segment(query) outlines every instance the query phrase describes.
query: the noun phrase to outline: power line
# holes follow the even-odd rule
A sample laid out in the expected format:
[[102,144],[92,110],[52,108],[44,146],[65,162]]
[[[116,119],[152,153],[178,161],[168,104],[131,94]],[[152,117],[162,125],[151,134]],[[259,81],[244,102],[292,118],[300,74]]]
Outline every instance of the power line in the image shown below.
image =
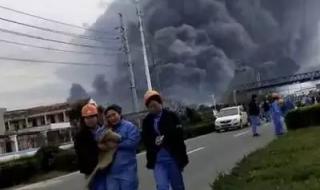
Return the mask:
[[59,24],[71,27],[83,30],[98,33],[105,34],[112,33],[109,31],[95,30],[73,24],[68,23],[59,21],[57,20],[46,18],[32,14],[21,11],[7,7],[3,6],[0,5],[0,8],[17,13],[24,15],[25,15],[42,20],[44,20],[50,22]]
[[9,19],[1,17],[0,16],[0,20],[16,24],[21,25],[27,27],[36,29],[49,32],[60,34],[77,38],[81,38],[83,39],[96,41],[101,42],[108,42],[117,40],[117,38],[95,38],[85,35],[79,35],[75,33],[68,32],[56,30],[48,28],[38,26],[24,23]]
[[71,62],[67,62],[55,61],[43,60],[25,59],[16,58],[4,57],[0,57],[0,60],[14,61],[19,62],[39,63],[50,64],[70,65],[77,66],[90,66],[103,67],[107,67],[116,66],[114,65],[99,64],[95,63],[89,63]]
[[114,55],[114,53],[105,52],[103,53],[86,52],[84,51],[77,51],[61,49],[48,47],[40,46],[24,43],[12,41],[0,39],[0,42],[22,46],[35,48],[48,50],[60,52],[71,53],[79,54],[96,55]]
[[110,51],[118,51],[115,49],[107,49],[112,47],[99,46],[84,44],[70,42],[62,41],[54,39],[45,38],[40,36],[36,36],[24,33],[14,31],[1,28],[0,27],[0,31],[3,32],[20,36],[22,36],[26,37],[40,40],[53,42],[63,44],[71,45],[81,47],[97,49],[102,49]]

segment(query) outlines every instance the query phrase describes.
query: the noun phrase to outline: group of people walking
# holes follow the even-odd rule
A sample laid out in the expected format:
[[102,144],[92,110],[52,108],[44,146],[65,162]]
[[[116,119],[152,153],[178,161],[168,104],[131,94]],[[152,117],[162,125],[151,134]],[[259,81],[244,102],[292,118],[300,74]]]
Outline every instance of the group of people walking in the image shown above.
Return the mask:
[[183,136],[183,130],[179,118],[175,113],[163,108],[163,100],[159,93],[155,91],[148,91],[145,95],[145,105],[149,112],[143,121],[142,130],[141,134],[139,128],[122,117],[122,108],[116,105],[112,105],[104,110],[98,109],[97,105],[89,103],[83,107],[81,113],[82,117],[79,131],[76,135],[75,140],[75,148],[78,158],[79,165],[81,173],[85,174],[88,184],[88,188],[92,190],[138,190],[139,183],[137,171],[137,161],[136,154],[141,141],[142,141],[146,150],[147,168],[153,170],[157,190],[185,190],[182,174],[183,170],[189,162]]
[[[272,123],[274,127],[275,133],[278,137],[284,134],[284,129],[283,118],[288,111],[295,108],[294,107],[294,106],[290,101],[286,102],[276,93],[273,93],[271,97],[266,99],[261,106],[263,111],[263,116],[266,120],[268,122],[272,120]],[[258,102],[258,96],[253,94],[250,102],[249,105],[249,118],[252,129],[253,136],[256,137],[261,135],[258,133],[258,129],[261,124],[261,111],[260,106]]]

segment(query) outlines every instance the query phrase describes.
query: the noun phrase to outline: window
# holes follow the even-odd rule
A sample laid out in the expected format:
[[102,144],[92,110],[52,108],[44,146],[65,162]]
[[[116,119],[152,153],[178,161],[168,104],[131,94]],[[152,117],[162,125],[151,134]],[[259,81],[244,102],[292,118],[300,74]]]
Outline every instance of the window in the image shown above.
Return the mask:
[[59,113],[58,116],[58,122],[64,122],[64,117],[63,113]]
[[49,118],[49,123],[52,124],[52,123],[56,123],[55,120],[54,115],[50,115],[48,116]]
[[37,120],[34,118],[30,118],[28,119],[29,123],[29,126],[32,127],[36,127],[37,125]]
[[15,130],[19,130],[20,128],[19,123],[17,122],[14,123],[14,128]]
[[40,125],[42,126],[47,124],[45,124],[45,120],[44,116],[42,117],[40,117]]
[[9,131],[9,122],[6,122],[5,125],[5,130],[8,131]]
[[229,108],[227,109],[223,109],[219,112],[218,116],[221,117],[231,116],[239,114],[239,112],[238,108]]

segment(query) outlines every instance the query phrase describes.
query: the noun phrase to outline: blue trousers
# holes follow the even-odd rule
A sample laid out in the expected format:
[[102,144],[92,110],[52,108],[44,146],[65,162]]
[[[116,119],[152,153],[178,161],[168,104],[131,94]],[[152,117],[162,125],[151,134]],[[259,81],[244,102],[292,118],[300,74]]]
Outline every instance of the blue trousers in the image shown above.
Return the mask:
[[92,183],[89,189],[92,190],[107,190],[107,171],[105,170],[101,171],[98,171],[95,177],[94,178]]
[[266,111],[268,112],[264,112],[264,116],[266,120],[266,122],[270,122],[271,118],[271,114],[270,111]]
[[257,134],[257,129],[260,125],[260,120],[259,116],[255,116],[251,115],[250,117],[250,121],[252,129],[253,134]]
[[126,180],[114,178],[112,176],[108,176],[107,179],[107,190],[138,190],[138,180],[133,179],[129,181],[130,180]]
[[282,119],[280,115],[273,115],[273,116],[272,118],[275,129],[275,132],[277,136],[282,135],[283,133],[283,126]]
[[93,182],[90,188],[90,190],[138,190],[138,181],[137,176],[135,179],[125,180],[116,178],[111,175],[110,174],[109,176],[107,171],[99,171],[95,177]]
[[155,180],[156,182],[157,190],[169,190],[171,185],[171,190],[185,190],[182,172],[178,167],[175,161],[168,161],[164,162],[156,163],[154,171]]

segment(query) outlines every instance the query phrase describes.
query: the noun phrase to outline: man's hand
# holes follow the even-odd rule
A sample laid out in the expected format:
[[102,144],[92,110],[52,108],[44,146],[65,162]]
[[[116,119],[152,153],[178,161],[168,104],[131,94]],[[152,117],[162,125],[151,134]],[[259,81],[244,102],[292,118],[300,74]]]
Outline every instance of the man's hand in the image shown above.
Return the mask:
[[163,142],[164,136],[163,135],[161,136],[156,137],[155,142],[155,143],[157,146],[161,146]]

